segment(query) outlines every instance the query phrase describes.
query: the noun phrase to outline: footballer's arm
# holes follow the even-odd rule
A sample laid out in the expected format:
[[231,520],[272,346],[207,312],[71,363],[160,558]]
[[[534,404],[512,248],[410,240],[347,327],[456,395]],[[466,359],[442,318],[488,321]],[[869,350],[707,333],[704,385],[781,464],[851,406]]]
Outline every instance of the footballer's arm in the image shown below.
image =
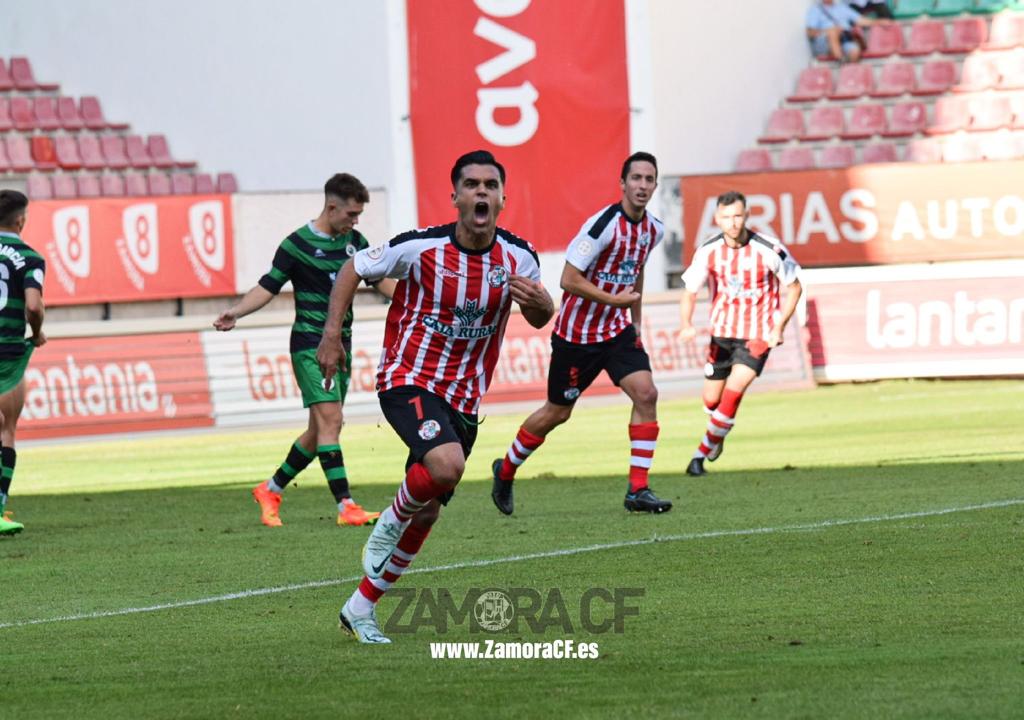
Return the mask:
[[644,282],[644,268],[642,268],[638,275],[634,286],[634,290],[638,296],[637,300],[630,306],[631,320],[639,337],[641,333],[642,317],[642,298]]
[[331,292],[326,320],[322,337],[318,347],[316,357],[325,381],[329,381],[339,364],[344,361],[345,356],[341,341],[341,332],[343,320],[348,311],[359,283],[363,280],[355,271],[354,263],[349,262],[344,265],[337,277]]
[[509,282],[510,295],[519,306],[524,317],[531,326],[537,329],[543,328],[554,314],[554,307],[552,299],[541,283],[533,281],[523,276],[513,275]]
[[641,298],[632,285],[614,295],[600,289],[586,278],[581,271],[568,261],[564,266],[560,284],[561,288],[567,292],[599,303],[616,307],[630,307]]
[[802,294],[802,286],[799,280],[794,280],[794,282],[787,286],[787,290],[786,297],[781,310],[781,316],[779,322],[773,329],[769,337],[768,342],[769,347],[775,347],[782,343],[785,328],[795,311]]

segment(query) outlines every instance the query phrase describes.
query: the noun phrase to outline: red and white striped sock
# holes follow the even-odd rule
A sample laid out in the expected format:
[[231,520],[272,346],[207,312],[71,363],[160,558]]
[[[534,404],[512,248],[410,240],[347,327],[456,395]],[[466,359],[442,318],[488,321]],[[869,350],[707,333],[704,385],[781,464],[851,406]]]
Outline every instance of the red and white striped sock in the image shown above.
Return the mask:
[[518,468],[544,442],[545,438],[537,436],[528,431],[521,426],[506,455],[499,471],[499,478],[504,481],[512,481]]
[[631,445],[629,480],[630,491],[635,492],[648,486],[648,474],[653,461],[653,457],[659,432],[659,426],[657,422],[649,422],[629,425],[629,434]]
[[406,522],[431,500],[447,492],[448,488],[435,482],[426,468],[420,463],[416,463],[409,468],[405,478],[397,493],[390,509],[395,517],[399,522]]
[[736,413],[743,396],[739,393],[725,388],[716,409],[711,412],[705,434],[693,458],[706,458],[724,439],[734,426]]
[[403,533],[391,558],[388,562],[381,578],[374,579],[364,576],[360,584],[349,600],[350,609],[357,615],[363,615],[369,612],[372,608],[409,567],[417,555],[430,532],[432,526],[422,527],[411,524]]

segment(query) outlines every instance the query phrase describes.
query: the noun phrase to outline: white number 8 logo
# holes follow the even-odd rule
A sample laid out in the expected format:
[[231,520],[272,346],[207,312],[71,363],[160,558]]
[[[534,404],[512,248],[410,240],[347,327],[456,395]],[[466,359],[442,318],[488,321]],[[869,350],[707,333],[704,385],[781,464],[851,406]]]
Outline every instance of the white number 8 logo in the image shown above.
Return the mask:
[[10,271],[6,264],[0,264],[0,310],[5,309],[8,299],[8,293],[9,293],[7,281],[10,277]]

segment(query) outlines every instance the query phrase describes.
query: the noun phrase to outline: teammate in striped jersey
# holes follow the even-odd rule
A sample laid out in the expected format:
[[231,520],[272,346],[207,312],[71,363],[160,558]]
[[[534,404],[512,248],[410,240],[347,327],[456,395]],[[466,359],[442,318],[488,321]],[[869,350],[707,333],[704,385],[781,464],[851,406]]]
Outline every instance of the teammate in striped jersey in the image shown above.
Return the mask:
[[[279,510],[283,490],[294,477],[318,457],[338,509],[337,524],[351,526],[373,524],[379,513],[368,513],[352,499],[339,438],[343,420],[343,406],[351,374],[351,360],[338,369],[338,380],[327,386],[316,361],[316,349],[321,339],[333,282],[341,268],[359,251],[370,245],[354,227],[369,197],[366,187],[353,175],[338,173],[325,183],[325,203],[320,215],[288,236],[281,244],[274,257],[272,267],[238,303],[221,313],[213,325],[217,330],[228,331],[235,327],[235,321],[267,305],[289,279],[293,286],[296,313],[290,340],[290,352],[293,370],[308,416],[308,428],[295,440],[285,460],[271,478],[256,485],[252,493],[261,510],[261,523],[273,527],[282,525]],[[337,344],[351,348],[352,313],[349,309]],[[377,289],[389,297],[394,287],[393,280],[377,284]]]
[[359,280],[398,279],[389,312],[376,387],[385,417],[409,448],[405,478],[391,506],[384,510],[363,551],[364,578],[338,614],[342,627],[367,644],[391,642],[379,631],[374,605],[416,557],[443,505],[447,504],[461,478],[477,434],[477,411],[495,369],[512,301],[518,304],[526,320],[534,327],[543,327],[554,313],[552,299],[541,284],[538,258],[532,245],[496,225],[504,203],[505,171],[490,152],[476,151],[460,156],[451,171],[452,199],[459,218],[452,224],[404,233],[381,246],[359,252],[341,271],[332,293],[329,315],[317,357],[327,378],[344,353],[336,339]]
[[[0,462],[0,535],[15,534],[25,529],[23,524],[12,520],[5,509],[16,463],[15,437],[17,423],[25,401],[24,373],[34,348],[45,345],[46,337],[42,330],[44,315],[42,292],[45,269],[45,260],[19,238],[26,221],[28,200],[23,193],[4,189],[0,193]],[[25,339],[26,323],[31,330],[31,336]]]
[[663,224],[645,210],[657,186],[657,163],[653,155],[638,151],[625,160],[620,175],[621,201],[602,210],[587,220],[569,246],[561,279],[564,291],[562,303],[551,340],[552,353],[548,376],[548,398],[544,405],[525,420],[504,458],[492,462],[492,499],[500,512],[510,516],[514,509],[512,485],[517,468],[543,443],[550,431],[570,418],[576,400],[604,370],[634,403],[628,430],[631,446],[628,487],[624,503],[627,510],[659,513],[671,510],[672,502],[660,499],[649,489],[648,478],[659,430],[656,412],[657,391],[653,382],[650,363],[640,337],[644,269],[646,261],[663,236]]
[[[798,264],[780,241],[751,232],[745,227],[748,214],[745,197],[740,192],[727,192],[717,198],[715,221],[722,232],[700,246],[682,277],[685,288],[682,296],[680,340],[690,343],[697,334],[692,321],[697,291],[707,282],[712,299],[710,340],[703,395],[705,411],[709,418],[705,434],[686,470],[688,475],[705,476],[704,460],[715,461],[721,454],[725,437],[734,426],[737,409],[746,390],[763,369],[771,349],[782,342],[785,327],[793,315],[802,293]],[[786,298],[779,304],[783,286]]]

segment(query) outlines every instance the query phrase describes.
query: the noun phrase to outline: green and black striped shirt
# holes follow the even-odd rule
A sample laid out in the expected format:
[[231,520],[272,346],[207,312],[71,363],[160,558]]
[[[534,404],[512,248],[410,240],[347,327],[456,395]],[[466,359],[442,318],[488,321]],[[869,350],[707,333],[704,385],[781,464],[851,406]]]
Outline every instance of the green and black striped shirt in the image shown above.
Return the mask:
[[0,232],[0,358],[20,358],[26,350],[25,335],[26,327],[25,304],[25,289],[32,288],[42,291],[45,269],[45,260],[14,233]]
[[[290,340],[290,353],[314,348],[319,345],[326,319],[330,294],[335,280],[343,265],[359,251],[370,246],[366,238],[354,229],[349,234],[333,237],[320,232],[309,223],[291,234],[282,242],[275,254],[271,270],[259,280],[259,285],[275,295],[279,293],[284,284],[290,280],[293,286],[296,313]],[[347,350],[351,348],[351,332],[353,313],[350,307],[344,319],[342,329],[342,344]]]

